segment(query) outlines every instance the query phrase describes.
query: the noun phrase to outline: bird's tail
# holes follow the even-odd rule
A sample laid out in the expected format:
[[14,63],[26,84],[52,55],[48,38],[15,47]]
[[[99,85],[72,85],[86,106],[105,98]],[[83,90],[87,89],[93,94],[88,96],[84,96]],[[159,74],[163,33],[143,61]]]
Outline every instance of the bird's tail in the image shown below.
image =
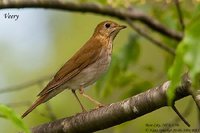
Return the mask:
[[30,106],[32,107],[29,107],[27,111],[20,117],[24,118],[26,116],[39,105],[47,101],[55,96],[64,90],[64,88],[58,88],[56,89],[55,89],[43,95],[39,96],[39,98]]
[[22,113],[24,114],[20,117],[23,118],[29,114],[31,112],[39,105],[44,102],[48,99],[48,94],[46,95],[44,95],[38,98],[28,109],[25,113]]

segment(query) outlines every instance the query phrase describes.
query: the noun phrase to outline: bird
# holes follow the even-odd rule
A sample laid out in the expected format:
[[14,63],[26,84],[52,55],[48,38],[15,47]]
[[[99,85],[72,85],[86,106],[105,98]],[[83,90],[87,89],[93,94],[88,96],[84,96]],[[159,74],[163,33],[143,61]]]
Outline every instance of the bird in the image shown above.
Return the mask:
[[98,106],[98,107],[103,106],[102,104],[91,97],[84,93],[84,88],[96,82],[102,75],[106,73],[111,62],[112,51],[113,47],[113,41],[120,30],[121,30],[127,27],[124,25],[120,25],[115,22],[107,20],[98,24],[95,29],[94,32],[88,41],[69,59],[59,70],[52,79],[41,92],[37,95],[38,97],[34,103],[26,110],[21,117],[23,118],[35,109],[39,105],[46,102],[58,94],[67,89],[71,90],[80,105],[83,112],[87,111],[86,110],[80,101],[76,93],[77,89],[81,95],[87,98],[92,102]]

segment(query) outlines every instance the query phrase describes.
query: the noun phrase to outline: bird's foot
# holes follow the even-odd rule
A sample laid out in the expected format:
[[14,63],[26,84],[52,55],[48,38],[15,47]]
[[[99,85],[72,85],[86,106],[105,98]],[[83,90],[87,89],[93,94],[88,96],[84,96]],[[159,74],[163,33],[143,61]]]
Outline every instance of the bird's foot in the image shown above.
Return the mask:
[[95,109],[96,109],[106,106],[103,104],[99,103],[96,107]]

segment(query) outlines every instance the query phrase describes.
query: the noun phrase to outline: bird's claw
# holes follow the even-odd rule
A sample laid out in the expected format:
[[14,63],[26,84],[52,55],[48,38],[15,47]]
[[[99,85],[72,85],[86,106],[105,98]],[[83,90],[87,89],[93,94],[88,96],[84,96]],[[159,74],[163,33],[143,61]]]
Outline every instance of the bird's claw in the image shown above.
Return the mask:
[[100,104],[98,104],[96,108],[97,109],[105,106],[106,105]]

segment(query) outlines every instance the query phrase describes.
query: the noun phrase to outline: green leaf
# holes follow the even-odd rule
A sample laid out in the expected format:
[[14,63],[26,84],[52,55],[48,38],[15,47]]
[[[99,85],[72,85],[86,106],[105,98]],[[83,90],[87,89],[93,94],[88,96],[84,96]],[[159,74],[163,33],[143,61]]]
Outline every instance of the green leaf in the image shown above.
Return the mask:
[[197,87],[199,83],[198,84],[199,79],[198,79],[200,72],[200,16],[197,16],[188,27],[187,31],[186,32],[187,37],[186,37],[184,41],[185,49],[187,49],[187,51],[184,56],[184,62],[186,63],[189,68],[189,74],[193,83],[193,86]]
[[185,52],[183,42],[181,42],[178,47],[176,53],[176,57],[174,62],[172,66],[169,70],[169,78],[171,79],[171,83],[170,87],[167,92],[168,100],[168,104],[171,105],[175,95],[174,93],[176,88],[180,82],[181,80],[181,76],[183,72],[184,65],[183,58],[182,58]]
[[183,74],[185,65],[189,70],[189,75],[192,81],[193,87],[197,88],[199,85],[200,65],[200,18],[199,14],[197,17],[195,14],[195,17],[186,28],[185,32],[185,36],[184,38],[180,43],[177,49],[176,53],[176,57],[174,63],[170,69],[169,72],[169,76],[171,80],[171,84],[168,93],[168,99],[169,97],[168,103],[171,104],[172,104],[172,100],[174,99],[174,93],[175,89],[180,82],[181,80],[181,75]]
[[20,117],[10,108],[2,104],[0,104],[0,115],[4,118],[8,119],[15,125],[26,133],[30,133],[29,129],[27,128]]

